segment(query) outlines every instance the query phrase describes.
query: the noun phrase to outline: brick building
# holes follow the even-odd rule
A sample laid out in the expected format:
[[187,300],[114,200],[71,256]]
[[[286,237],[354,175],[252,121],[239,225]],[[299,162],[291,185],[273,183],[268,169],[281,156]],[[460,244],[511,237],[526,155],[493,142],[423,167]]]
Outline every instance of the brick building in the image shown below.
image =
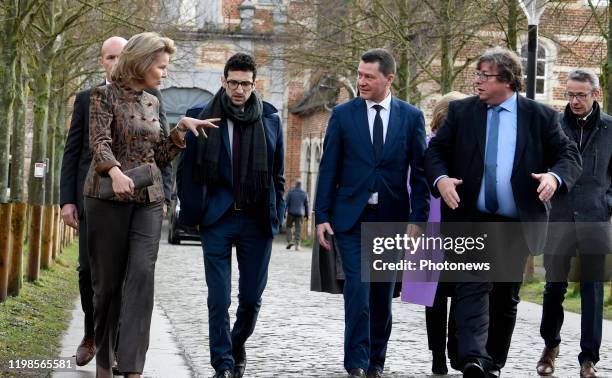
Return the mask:
[[[345,101],[350,97],[349,93],[332,78],[317,72],[289,65],[282,58],[288,13],[305,4],[295,0],[176,0],[166,10],[166,18],[174,19],[181,28],[183,36],[177,43],[179,51],[163,90],[170,121],[175,121],[189,106],[208,100],[220,86],[223,64],[230,55],[238,51],[245,51],[254,55],[258,62],[257,87],[265,99],[278,107],[285,128],[286,148],[285,169],[288,187],[298,178],[302,179],[304,189],[314,198],[318,168],[329,111],[335,104]],[[541,18],[536,83],[536,99],[560,109],[566,104],[563,94],[567,73],[574,67],[587,67],[599,73],[601,62],[606,58],[606,46],[586,0],[565,0],[557,3],[562,6],[550,6]],[[495,30],[483,30],[484,42],[471,44],[455,63],[459,64],[468,56],[476,56],[488,46],[503,45],[503,34]],[[440,94],[435,82],[425,82],[418,89],[429,94],[418,106],[424,109],[427,120]],[[471,67],[460,74],[452,89],[472,94]],[[518,49],[526,59],[526,31],[519,35]],[[601,13],[605,15],[606,1],[593,2],[600,4]]]

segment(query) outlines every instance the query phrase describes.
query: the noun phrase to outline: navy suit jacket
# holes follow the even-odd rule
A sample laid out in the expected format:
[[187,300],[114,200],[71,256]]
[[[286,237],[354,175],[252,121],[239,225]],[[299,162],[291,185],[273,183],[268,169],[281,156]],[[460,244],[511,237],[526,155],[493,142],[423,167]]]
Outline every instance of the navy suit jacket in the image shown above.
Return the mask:
[[[224,147],[221,151],[219,165],[220,183],[214,187],[208,187],[194,183],[192,179],[193,164],[196,160],[197,148],[197,139],[191,132],[187,133],[186,140],[186,149],[182,152],[177,169],[177,193],[181,203],[181,209],[179,222],[189,226],[197,225],[204,227],[213,225],[227,212],[234,202],[229,136],[226,119],[222,119],[220,126]],[[284,145],[282,127],[277,109],[267,102],[263,102],[263,122],[266,139],[268,164],[269,184],[269,194],[266,199],[266,203],[261,205],[269,209],[256,220],[263,226],[270,237],[279,232],[279,227],[283,220],[285,208],[284,201]],[[206,104],[200,104],[188,110],[187,116],[197,117]]]
[[[366,101],[359,97],[335,107],[332,111],[325,136],[323,154],[320,165],[315,206],[316,224],[330,222],[335,232],[349,231],[359,219],[367,204],[368,200],[375,188],[378,192],[379,215],[387,222],[427,222],[429,208],[429,193],[423,167],[426,142],[423,114],[419,109],[394,97],[391,101],[389,121],[382,157],[377,162],[369,130]],[[410,168],[410,192],[408,190],[408,174]]]

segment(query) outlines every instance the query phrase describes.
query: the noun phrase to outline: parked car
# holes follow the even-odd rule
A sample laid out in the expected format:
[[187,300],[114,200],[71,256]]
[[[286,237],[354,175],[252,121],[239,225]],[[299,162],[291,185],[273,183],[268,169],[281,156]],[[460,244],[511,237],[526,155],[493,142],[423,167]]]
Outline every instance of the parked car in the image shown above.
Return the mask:
[[[182,240],[200,241],[200,235],[197,227],[190,227],[179,223],[178,221],[181,208],[180,205],[180,201],[177,196],[176,179],[175,181],[173,199],[168,210],[169,216],[169,220],[168,243],[173,244],[180,244]],[[204,108],[205,103],[200,103],[189,108],[186,112],[185,116],[196,118]],[[178,156],[173,164],[175,168],[174,170],[175,176],[179,158]]]
[[180,207],[180,200],[175,197],[176,199],[172,201],[170,207],[168,211],[169,215],[168,243],[178,245],[184,240],[195,241],[200,241],[200,235],[198,229],[195,227],[191,227],[180,224],[178,220],[181,208]]

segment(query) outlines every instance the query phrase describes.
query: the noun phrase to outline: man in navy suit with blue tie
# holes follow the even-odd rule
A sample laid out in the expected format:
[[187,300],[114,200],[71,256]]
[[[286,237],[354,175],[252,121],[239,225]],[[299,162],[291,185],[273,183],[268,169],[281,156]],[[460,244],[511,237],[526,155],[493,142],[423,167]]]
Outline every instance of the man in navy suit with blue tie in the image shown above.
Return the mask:
[[[390,91],[396,70],[396,63],[391,54],[383,49],[372,49],[363,54],[358,69],[359,97],[335,107],[331,114],[325,136],[323,156],[320,164],[315,209],[318,241],[326,249],[331,248],[325,234],[336,236],[345,276],[344,294],[345,306],[344,366],[351,377],[381,377],[383,371],[387,346],[392,326],[391,303],[395,282],[363,282],[361,274],[361,222],[410,222],[406,233],[412,236],[421,235],[421,228],[416,224],[427,221],[429,209],[429,193],[423,167],[424,153],[426,146],[424,119],[420,110],[392,96]],[[409,170],[411,193],[407,189]]]
[[[273,237],[278,231],[284,215],[284,154],[282,128],[276,108],[263,100],[254,88],[257,68],[253,56],[238,52],[225,63],[222,87],[204,108],[199,118],[221,118],[219,129],[207,129],[207,138],[202,134],[197,139],[190,133],[187,138],[187,145],[177,171],[177,187],[182,209],[180,221],[189,225],[199,225],[203,248],[206,283],[208,287],[208,308],[211,363],[216,372],[214,378],[243,377],[246,364],[245,343],[254,330],[261,305],[261,297],[266,285]],[[231,283],[232,246],[236,246],[239,273],[238,304],[235,322],[231,331],[228,310],[230,305]]]

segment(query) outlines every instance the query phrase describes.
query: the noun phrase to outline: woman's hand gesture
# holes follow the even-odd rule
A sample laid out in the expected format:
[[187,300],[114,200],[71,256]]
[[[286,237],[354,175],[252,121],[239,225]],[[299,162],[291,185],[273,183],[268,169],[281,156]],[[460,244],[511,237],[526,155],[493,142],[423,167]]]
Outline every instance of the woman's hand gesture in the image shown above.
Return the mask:
[[218,122],[222,119],[216,118],[202,120],[194,118],[188,117],[183,117],[179,122],[177,126],[181,132],[185,132],[189,130],[197,137],[201,133],[204,137],[208,137],[204,129],[209,128],[217,128],[219,127],[213,123]]

